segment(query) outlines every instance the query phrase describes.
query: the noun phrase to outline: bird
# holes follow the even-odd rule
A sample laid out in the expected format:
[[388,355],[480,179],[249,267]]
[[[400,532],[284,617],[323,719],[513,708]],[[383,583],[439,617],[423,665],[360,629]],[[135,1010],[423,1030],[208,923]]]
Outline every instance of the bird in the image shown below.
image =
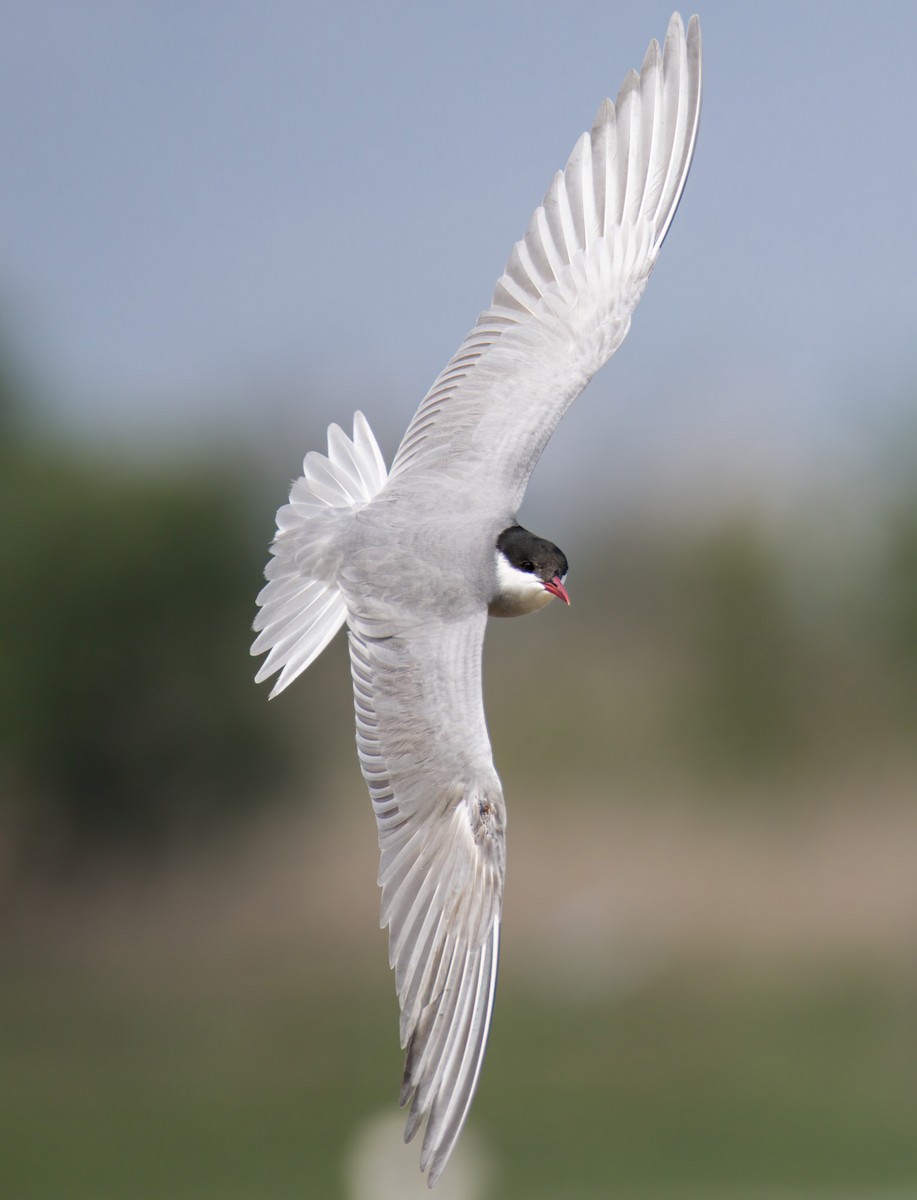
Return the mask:
[[405,1142],[424,1127],[419,1166],[431,1188],[440,1177],[465,1123],[481,1071],[494,1006],[504,885],[506,808],[486,726],[481,687],[482,650],[487,619],[532,614],[555,599],[569,605],[567,558],[554,543],[523,528],[517,516],[530,475],[559,420],[595,373],[621,345],[680,202],[695,148],[701,105],[701,42],[699,20],[670,19],[662,48],[652,40],[639,72],[629,72],[614,102],[606,100],[549,187],[496,284],[492,300],[423,398],[388,468],[364,414],[354,414],[352,436],[331,424],[327,455],[310,451],[278,517],[254,628],[253,654],[267,654],[255,677],[258,683],[278,673],[271,697],[289,687],[346,624],[353,686],[357,752],[375,815],[380,849],[381,926],[388,929],[390,966],[394,969],[405,1062],[400,1102],[408,1108]]

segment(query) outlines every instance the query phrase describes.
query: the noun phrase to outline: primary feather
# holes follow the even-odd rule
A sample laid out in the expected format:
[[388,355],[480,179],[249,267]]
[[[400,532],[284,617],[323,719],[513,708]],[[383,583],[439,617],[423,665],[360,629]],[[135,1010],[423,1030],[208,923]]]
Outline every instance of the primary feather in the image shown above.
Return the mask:
[[[481,699],[481,653],[487,612],[443,627],[423,628],[379,639],[361,630],[359,619],[353,618],[350,640],[358,751],[378,824],[380,849],[381,922],[389,928],[390,953],[401,1010],[401,1043],[407,1052],[401,1103],[412,1104],[405,1137],[409,1139],[428,1116],[420,1163],[434,1183],[445,1164],[468,1110],[481,1067],[494,997],[505,859],[503,794],[493,766]],[[428,747],[427,759],[418,762],[417,746]]]
[[564,171],[557,173],[495,287],[492,300],[422,402],[403,437],[392,467],[393,480],[415,472],[442,471],[456,466],[485,476],[507,507],[515,512],[536,462],[560,418],[592,376],[622,342],[681,198],[693,153],[700,113],[701,79],[699,22],[692,16],[686,32],[677,13],[671,18],[663,52],[653,40],[640,73],[629,74],[614,104],[608,99],[600,106],[591,132],[579,138]]

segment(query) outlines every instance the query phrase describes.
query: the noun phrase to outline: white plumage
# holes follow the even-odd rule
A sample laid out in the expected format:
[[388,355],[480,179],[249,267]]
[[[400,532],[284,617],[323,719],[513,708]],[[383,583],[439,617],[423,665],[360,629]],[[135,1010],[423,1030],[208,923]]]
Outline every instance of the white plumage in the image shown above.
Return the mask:
[[[498,537],[512,528],[532,469],[563,413],[623,339],[682,195],[696,140],[701,98],[700,32],[696,16],[685,29],[677,13],[669,23],[663,51],[652,41],[640,72],[630,72],[615,103],[603,102],[590,133],[582,135],[512,253],[490,303],[417,409],[388,474],[367,422],[356,413],[352,440],[332,425],[327,456],[310,453],[278,519],[252,653],[268,652],[256,679],[280,672],[272,696],[283,690],[314,660],[344,621],[348,624],[359,758],[378,824],[383,912],[401,1010],[401,1041],[407,1052],[401,1102],[411,1106],[405,1136],[410,1139],[426,1119],[420,1166],[435,1184],[463,1126],[479,1077],[494,1002],[505,860],[505,808],[487,734],[481,695],[481,654],[488,609],[510,608],[506,580],[519,574],[496,547]],[[535,538],[556,567],[526,563],[520,568],[556,596],[567,562],[555,546]]]

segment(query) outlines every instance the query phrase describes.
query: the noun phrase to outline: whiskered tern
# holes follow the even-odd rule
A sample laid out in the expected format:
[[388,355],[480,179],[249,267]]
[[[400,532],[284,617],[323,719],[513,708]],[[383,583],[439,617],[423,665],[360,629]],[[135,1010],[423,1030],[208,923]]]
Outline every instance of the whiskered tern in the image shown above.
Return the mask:
[[387,926],[401,1014],[400,1034],[407,1055],[400,1102],[410,1106],[404,1138],[409,1141],[425,1121],[420,1163],[431,1187],[441,1174],[467,1116],[481,1068],[494,1003],[505,862],[505,806],[484,719],[480,661],[487,617],[532,613],[556,597],[567,603],[567,560],[556,545],[521,528],[516,517],[530,474],[563,413],[622,342],[680,201],[693,154],[701,104],[701,51],[698,19],[684,25],[676,12],[670,20],[663,49],[651,42],[640,73],[630,72],[615,101],[602,103],[590,133],[582,135],[511,254],[493,297],[414,414],[388,473],[368,422],[356,412],[352,439],[334,424],[328,430],[328,455],[310,452],[278,518],[251,652],[268,652],[256,680],[281,672],[270,695],[279,694],[311,664],[343,624],[347,625],[355,703],[357,749],[378,825],[382,926]]

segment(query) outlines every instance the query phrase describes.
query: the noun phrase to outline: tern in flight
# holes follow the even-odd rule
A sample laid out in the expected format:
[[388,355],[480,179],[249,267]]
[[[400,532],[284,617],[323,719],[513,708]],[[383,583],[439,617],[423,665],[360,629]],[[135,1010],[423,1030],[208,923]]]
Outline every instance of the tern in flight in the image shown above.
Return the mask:
[[581,136],[514,249],[489,303],[414,414],[388,472],[368,423],[356,412],[352,439],[334,424],[328,431],[328,454],[309,453],[277,520],[252,653],[269,652],[256,677],[259,682],[280,671],[271,696],[282,691],[308,667],[346,622],[354,692],[358,756],[378,825],[382,925],[388,927],[406,1059],[400,1103],[410,1105],[405,1141],[425,1123],[420,1163],[431,1187],[441,1174],[467,1116],[481,1069],[494,1002],[505,866],[505,806],[485,723],[480,681],[486,618],[534,613],[555,597],[567,603],[567,560],[557,546],[519,526],[517,513],[534,466],[563,414],[623,340],[682,196],[694,149],[701,103],[701,51],[698,18],[684,26],[677,12],[670,20],[663,48],[651,41],[640,73],[630,72],[616,100],[602,103],[590,132]]

